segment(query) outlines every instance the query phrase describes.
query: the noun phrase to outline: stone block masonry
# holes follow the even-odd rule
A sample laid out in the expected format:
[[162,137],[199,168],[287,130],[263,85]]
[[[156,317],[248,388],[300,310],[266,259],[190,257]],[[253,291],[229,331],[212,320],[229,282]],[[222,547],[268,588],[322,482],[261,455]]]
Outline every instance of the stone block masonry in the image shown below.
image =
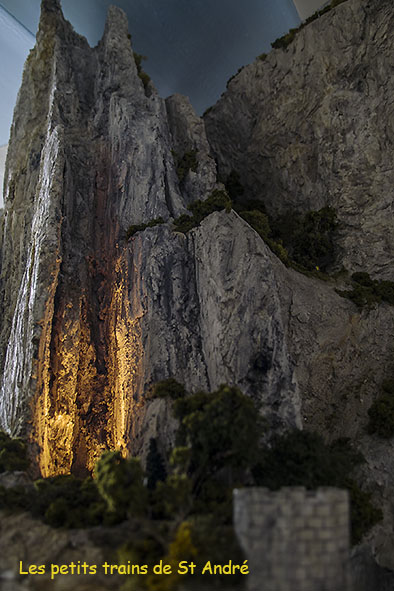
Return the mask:
[[349,500],[347,491],[334,488],[320,488],[316,491],[308,491],[302,487],[289,487],[274,492],[264,488],[254,488],[238,489],[234,491],[234,525],[238,538],[248,560],[249,568],[248,587],[249,591],[327,591],[350,591],[349,550],[350,537],[349,518]]

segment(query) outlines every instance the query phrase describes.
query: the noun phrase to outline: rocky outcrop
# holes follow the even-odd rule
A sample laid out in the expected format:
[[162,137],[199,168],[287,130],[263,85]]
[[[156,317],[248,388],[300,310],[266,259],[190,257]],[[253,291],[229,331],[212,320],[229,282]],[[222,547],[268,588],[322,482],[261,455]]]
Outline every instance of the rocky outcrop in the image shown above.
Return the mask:
[[[1,246],[0,324],[0,361],[2,370],[0,420],[3,429],[28,439],[32,459],[43,476],[71,472],[84,474],[107,447],[143,455],[153,435],[164,448],[172,442],[175,426],[168,401],[144,399],[149,384],[173,376],[190,390],[214,390],[222,383],[235,384],[254,399],[275,430],[293,426],[314,428],[330,438],[350,435],[361,446],[367,460],[363,479],[384,507],[385,521],[367,540],[381,564],[392,569],[391,447],[366,434],[367,410],[391,369],[394,350],[394,311],[387,303],[363,312],[336,292],[336,281],[322,282],[285,267],[260,237],[236,212],[215,212],[186,234],[175,231],[173,222],[194,200],[207,198],[217,187],[215,156],[223,178],[233,169],[239,171],[248,196],[262,198],[272,215],[290,209],[306,211],[329,205],[338,210],[340,256],[336,264],[351,271],[366,270],[378,278],[393,278],[393,252],[390,113],[391,80],[386,65],[392,41],[388,33],[393,16],[388,2],[349,0],[300,31],[286,51],[278,50],[244,69],[230,82],[228,91],[205,118],[206,130],[186,98],[176,95],[164,101],[137,69],[123,12],[111,7],[102,41],[93,50],[63,18],[58,0],[44,0],[37,44],[28,59],[14,116],[5,177],[6,194]],[[128,227],[156,220],[154,225],[127,236]]]
[[[237,384],[265,406],[277,426],[300,424],[298,390],[293,374],[272,263],[272,255],[255,232],[234,214],[216,213],[187,236],[173,231],[171,220],[187,211],[188,204],[217,188],[215,167],[202,123],[185,98],[175,96],[163,101],[149,82],[140,78],[134,59],[124,14],[111,7],[102,41],[94,50],[64,20],[57,0],[43,1],[37,44],[27,62],[15,112],[7,163],[1,295],[2,324],[1,331],[2,386],[0,404],[1,425],[9,432],[26,436],[43,475],[90,470],[98,456],[108,447],[141,452],[149,439],[156,415],[145,406],[143,395],[150,383],[173,375],[191,390],[217,388],[223,381]],[[164,222],[126,239],[128,226],[159,219]],[[179,157],[192,150],[196,165],[179,176]],[[243,280],[245,269],[253,280],[246,285]]]
[[[222,179],[235,169],[240,175],[246,197],[261,199],[272,216],[294,210],[305,212],[329,206],[336,208],[339,222],[337,270],[343,266],[348,272],[365,271],[378,278],[392,280],[394,276],[393,191],[393,155],[391,98],[394,89],[390,63],[393,46],[392,30],[394,15],[391,2],[348,0],[300,30],[286,49],[277,49],[246,67],[230,81],[227,91],[204,117],[208,138]],[[367,410],[376,398],[382,381],[393,376],[394,315],[392,307],[383,305],[362,312],[337,296],[334,291],[335,283],[320,283],[287,270],[279,281],[282,310],[291,309],[286,321],[289,349],[301,395],[303,422],[306,427],[324,433],[326,437],[351,436],[364,453],[367,463],[363,471],[364,484],[374,493],[377,504],[383,507],[385,518],[369,537],[370,549],[380,565],[393,569],[392,550],[392,518],[389,498],[393,495],[392,445],[366,434]]]
[[347,0],[299,31],[287,49],[274,49],[264,60],[258,59],[233,78],[223,96],[204,118],[213,153],[219,164],[220,173],[224,178],[233,169],[239,172],[242,182],[251,196],[263,200],[272,215],[291,209],[300,211],[317,210],[325,206],[332,206],[337,210],[340,223],[339,245],[343,253],[337,263],[350,271],[367,271],[379,278],[393,279],[393,253],[394,249],[392,161],[393,145],[392,110],[393,81],[390,64],[394,41],[392,34],[394,16],[390,0],[375,1]]

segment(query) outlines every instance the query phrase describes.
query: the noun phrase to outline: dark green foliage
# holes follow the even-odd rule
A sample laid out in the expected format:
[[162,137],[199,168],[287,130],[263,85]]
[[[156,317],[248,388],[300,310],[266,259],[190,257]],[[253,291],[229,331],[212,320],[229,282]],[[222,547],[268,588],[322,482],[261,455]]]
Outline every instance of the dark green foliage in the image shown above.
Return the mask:
[[32,498],[31,491],[27,491],[25,487],[20,486],[11,488],[5,488],[0,485],[0,510],[12,513],[29,510],[31,506],[31,500]]
[[281,37],[275,40],[271,45],[274,49],[286,49],[292,42],[296,36],[298,32],[310,23],[322,16],[328,12],[333,8],[347,0],[332,0],[331,4],[327,6],[322,9],[317,11],[305,20],[298,28],[294,28],[290,29],[288,33]]
[[223,385],[216,392],[209,394],[201,392],[174,402],[174,413],[180,422],[177,438],[177,445],[185,445],[190,448],[190,461],[188,471],[189,475],[194,479],[195,490],[200,490],[202,483],[227,467],[234,474],[245,469],[253,464],[258,452],[258,444],[262,431],[262,424],[257,411],[251,399],[243,395],[238,388]]
[[[331,6],[329,5],[322,9],[317,11],[305,20],[304,26],[317,19],[325,14],[331,10]],[[342,1],[344,0],[340,0]]]
[[246,67],[244,66],[240,66],[242,67],[239,67],[236,73],[231,76],[228,80],[226,84],[226,88],[228,88],[230,82]]
[[165,482],[167,476],[167,472],[164,463],[163,458],[159,451],[157,446],[157,442],[155,438],[150,438],[150,444],[149,451],[147,457],[146,466],[147,488],[150,490],[154,490],[158,482]]
[[105,503],[100,496],[95,483],[90,477],[82,481],[71,475],[62,475],[51,478],[37,480],[34,484],[34,491],[31,502],[30,509],[34,516],[43,518],[44,522],[54,527],[78,528],[98,525],[103,522],[106,509]]
[[277,39],[273,42],[272,41],[271,46],[275,49],[286,49],[291,43],[294,39],[297,33],[302,27],[298,27],[300,28],[294,28],[290,29],[288,33]]
[[198,166],[198,162],[197,158],[198,150],[191,150],[184,153],[182,157],[178,155],[173,151],[172,153],[174,157],[176,165],[176,173],[181,184],[184,181],[187,175],[190,170],[196,173]]
[[268,216],[260,211],[256,210],[250,211],[240,211],[239,215],[248,222],[251,227],[257,232],[266,243],[275,255],[288,267],[292,264],[287,251],[284,247],[280,238],[274,241],[271,237],[272,232],[270,226]]
[[[211,514],[189,519],[191,536],[191,541],[196,551],[198,564],[203,565],[209,560],[213,564],[218,564],[232,560],[234,564],[242,564],[245,558],[240,547],[234,530],[231,525],[220,523],[215,514]],[[229,585],[232,589],[242,582],[242,575],[234,575],[231,577],[224,575],[216,575],[215,578],[221,585]],[[205,582],[205,576],[202,576],[200,581]],[[225,548],[225,557],[223,550]]]
[[168,379],[157,382],[150,388],[147,394],[147,398],[169,398],[175,400],[179,398],[183,398],[186,394],[186,391],[183,385],[179,383],[173,378],[168,378]]
[[325,444],[321,436],[316,433],[295,430],[274,440],[270,449],[264,452],[261,459],[252,471],[257,484],[275,490],[285,486],[304,486],[309,489],[315,489],[321,486],[333,486],[349,490],[351,505],[351,515],[352,537],[353,543],[357,543],[370,528],[382,518],[381,512],[375,508],[368,493],[363,492],[351,477],[352,473],[357,466],[364,461],[362,455],[354,450],[347,439],[340,439],[329,445]]
[[335,247],[335,232],[338,224],[335,210],[330,207],[325,207],[317,211],[311,211],[304,214],[293,212],[286,213],[271,223],[274,239],[282,241],[292,261],[309,271],[319,270],[325,272],[335,261],[336,256]]
[[128,228],[126,235],[126,239],[128,240],[138,232],[143,231],[148,228],[154,227],[157,225],[163,224],[165,223],[164,218],[160,217],[154,219],[149,222],[144,224],[132,225]]
[[362,456],[351,448],[348,440],[339,440],[328,446],[319,434],[305,431],[294,430],[283,436],[275,438],[270,449],[265,451],[262,459],[254,470],[256,481],[259,485],[275,490],[283,486],[304,486],[309,489],[314,489],[320,486],[337,486],[342,487],[348,476],[355,466],[363,461]]
[[144,87],[145,93],[148,97],[149,91],[150,77],[142,68],[142,61],[147,59],[146,56],[141,55],[136,52],[133,52],[133,53],[138,75],[142,82]]
[[256,58],[262,61],[265,61],[266,57],[267,59],[267,54],[265,53],[263,53],[261,54]]
[[369,420],[367,429],[370,434],[375,434],[382,438],[388,439],[394,437],[394,380],[387,380],[382,385],[382,392],[368,410]]
[[352,290],[337,290],[338,294],[351,300],[360,308],[365,307],[370,308],[379,303],[384,302],[394,306],[394,282],[374,280],[370,278],[369,274],[364,272],[353,273],[352,278]]
[[225,182],[226,189],[232,201],[234,210],[259,234],[269,247],[284,264],[308,275],[316,276],[322,279],[326,270],[335,260],[335,231],[337,227],[336,211],[332,208],[326,207],[318,211],[312,211],[302,214],[295,212],[289,212],[274,220],[270,219],[261,200],[247,198],[238,173],[232,170]]
[[218,190],[214,190],[208,198],[204,201],[198,200],[190,204],[188,208],[192,213],[191,217],[185,214],[174,220],[175,231],[186,233],[193,228],[198,226],[205,217],[216,211],[220,211],[224,209],[229,213],[231,210],[232,204],[230,199],[225,191]]
[[143,472],[139,460],[131,457],[124,459],[119,451],[112,452],[107,450],[101,457],[94,470],[97,487],[103,499],[106,501],[109,512],[113,514],[119,521],[131,515],[143,515],[146,509],[147,499],[146,489],[143,484]]
[[26,445],[21,439],[12,439],[9,435],[2,431],[0,431],[0,472],[15,471],[25,471],[28,467],[28,461],[26,457]]
[[351,502],[350,509],[351,531],[351,536],[352,544],[355,545],[359,543],[366,532],[370,530],[374,525],[383,519],[383,514],[381,510],[373,505],[371,498],[371,494],[363,491],[359,487],[353,480],[349,480],[347,485],[350,495]]
[[[234,170],[232,170],[226,179],[225,184],[226,190],[230,198],[234,205],[241,199],[245,191],[243,186],[240,180],[240,176],[238,172]],[[243,206],[243,209],[249,209],[249,207]]]

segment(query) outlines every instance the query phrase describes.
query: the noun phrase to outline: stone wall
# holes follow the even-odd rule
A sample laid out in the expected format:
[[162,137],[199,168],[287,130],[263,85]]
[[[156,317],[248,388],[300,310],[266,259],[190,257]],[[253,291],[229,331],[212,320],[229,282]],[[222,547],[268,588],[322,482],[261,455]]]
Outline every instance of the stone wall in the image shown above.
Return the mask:
[[333,488],[321,488],[316,491],[308,491],[301,487],[293,487],[274,492],[264,488],[239,489],[234,491],[234,523],[237,535],[248,560],[250,574],[247,587],[251,591],[261,591],[263,581],[265,591],[350,591],[349,550],[349,501],[347,491]]

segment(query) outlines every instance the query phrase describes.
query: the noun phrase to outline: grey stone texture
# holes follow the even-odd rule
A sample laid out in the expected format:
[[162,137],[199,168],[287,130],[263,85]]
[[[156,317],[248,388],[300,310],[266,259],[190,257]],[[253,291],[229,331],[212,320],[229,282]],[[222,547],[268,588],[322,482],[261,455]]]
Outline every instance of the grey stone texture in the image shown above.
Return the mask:
[[[303,211],[329,205],[336,206],[341,223],[339,267],[343,263],[349,272],[367,270],[375,277],[393,279],[393,197],[391,123],[393,6],[386,0],[349,0],[302,30],[287,50],[275,50],[264,60],[244,68],[202,124],[186,99],[177,95],[163,101],[149,82],[144,86],[137,72],[124,14],[111,7],[103,39],[93,50],[63,18],[58,1],[45,0],[36,45],[28,59],[14,115],[5,174],[5,203],[0,232],[0,360],[1,376],[0,423],[7,431],[27,437],[32,458],[44,475],[72,471],[79,473],[91,466],[104,449],[115,448],[144,455],[151,436],[158,437],[161,449],[172,443],[175,429],[170,402],[145,400],[144,393],[152,382],[173,376],[191,391],[216,389],[223,382],[235,384],[256,401],[275,431],[297,426],[320,431],[328,440],[349,435],[366,455],[362,479],[384,511],[384,520],[365,540],[371,556],[380,566],[394,569],[392,497],[394,493],[393,444],[366,434],[367,412],[383,380],[392,377],[394,352],[394,310],[386,303],[364,311],[335,293],[342,280],[323,282],[284,267],[259,236],[237,213],[215,212],[185,235],[174,231],[173,222],[195,198],[206,199],[217,183],[214,158],[218,159],[221,176],[236,168],[249,194],[263,198],[272,213],[293,207]],[[179,183],[173,151],[180,154],[196,149],[197,167]],[[129,226],[160,218],[166,222],[126,238]]]
[[270,212],[275,213],[290,209],[305,211],[330,206],[337,208],[342,225],[340,245],[343,251],[341,263],[350,271],[368,271],[375,276],[392,280],[394,276],[393,263],[394,230],[392,220],[394,214],[392,172],[393,123],[391,98],[394,91],[394,82],[390,67],[394,41],[392,34],[394,19],[391,0],[348,0],[302,29],[288,47],[271,51],[263,62],[259,59],[244,68],[228,85],[228,90],[204,118],[213,154],[218,161],[220,173],[225,177],[233,168],[239,172],[243,183],[254,197],[262,199]]
[[320,488],[315,491],[307,491],[302,487],[288,487],[276,492],[261,488],[235,489],[234,494],[234,527],[249,564],[248,590],[253,591],[301,591],[351,591],[349,551],[349,500],[347,491],[333,488]]

